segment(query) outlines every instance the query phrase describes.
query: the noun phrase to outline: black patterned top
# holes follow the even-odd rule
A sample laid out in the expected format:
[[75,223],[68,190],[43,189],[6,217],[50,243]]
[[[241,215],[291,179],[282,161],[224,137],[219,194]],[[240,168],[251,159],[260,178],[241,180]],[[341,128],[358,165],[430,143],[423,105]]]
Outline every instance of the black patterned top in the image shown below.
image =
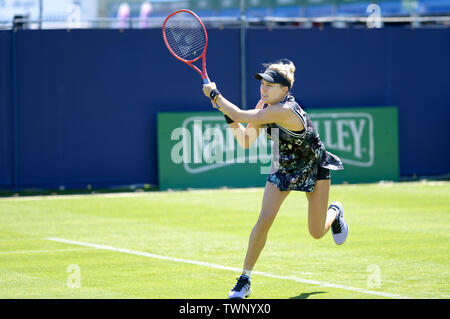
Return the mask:
[[[343,170],[343,164],[340,158],[326,150],[319,137],[318,133],[306,112],[301,108],[292,95],[288,95],[281,103],[289,106],[295,115],[299,117],[303,124],[305,130],[294,132],[275,123],[265,125],[267,137],[274,141],[272,150],[273,160],[270,174],[268,176],[267,180],[272,183],[280,190],[284,191],[293,190],[309,192],[313,192],[317,176],[319,165],[324,168],[331,170]],[[279,140],[277,143],[275,127],[278,131]]]

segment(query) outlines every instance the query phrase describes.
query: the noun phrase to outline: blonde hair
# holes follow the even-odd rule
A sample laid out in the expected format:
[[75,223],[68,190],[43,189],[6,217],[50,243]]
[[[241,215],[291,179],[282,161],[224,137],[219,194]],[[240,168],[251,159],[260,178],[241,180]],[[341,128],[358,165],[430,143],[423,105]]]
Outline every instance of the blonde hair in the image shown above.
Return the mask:
[[277,72],[281,75],[290,83],[290,87],[292,88],[294,84],[295,80],[295,78],[294,74],[296,70],[296,68],[293,62],[287,59],[282,59],[278,61],[273,63],[264,64],[262,65],[268,69],[273,70]]

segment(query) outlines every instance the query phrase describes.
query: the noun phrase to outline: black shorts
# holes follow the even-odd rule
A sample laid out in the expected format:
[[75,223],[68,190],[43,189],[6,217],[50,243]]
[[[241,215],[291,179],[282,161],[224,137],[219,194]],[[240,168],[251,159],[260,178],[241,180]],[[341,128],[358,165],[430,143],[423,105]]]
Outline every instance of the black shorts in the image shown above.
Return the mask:
[[319,165],[318,169],[317,176],[316,180],[327,180],[331,179],[330,172],[330,170]]

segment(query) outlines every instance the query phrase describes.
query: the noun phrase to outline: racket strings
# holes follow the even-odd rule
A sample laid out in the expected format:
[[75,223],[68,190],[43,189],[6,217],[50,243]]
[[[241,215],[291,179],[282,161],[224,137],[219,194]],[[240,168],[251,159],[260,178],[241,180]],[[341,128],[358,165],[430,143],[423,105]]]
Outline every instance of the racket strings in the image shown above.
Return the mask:
[[180,58],[186,60],[193,60],[202,54],[206,44],[206,34],[201,24],[195,17],[190,14],[182,12],[175,15],[168,19],[165,26],[165,35],[168,44],[174,53]]

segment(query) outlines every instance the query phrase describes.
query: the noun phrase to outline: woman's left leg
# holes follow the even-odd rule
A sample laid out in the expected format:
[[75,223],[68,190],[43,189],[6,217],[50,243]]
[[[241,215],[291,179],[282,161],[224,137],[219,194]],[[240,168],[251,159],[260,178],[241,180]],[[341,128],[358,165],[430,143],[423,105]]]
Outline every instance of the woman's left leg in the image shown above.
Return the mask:
[[327,233],[336,217],[337,213],[336,209],[328,209],[329,194],[330,188],[330,179],[325,179],[323,180],[317,180],[315,184],[314,191],[309,193],[305,193],[308,200],[308,226],[310,234],[313,238],[318,239],[322,237]]

